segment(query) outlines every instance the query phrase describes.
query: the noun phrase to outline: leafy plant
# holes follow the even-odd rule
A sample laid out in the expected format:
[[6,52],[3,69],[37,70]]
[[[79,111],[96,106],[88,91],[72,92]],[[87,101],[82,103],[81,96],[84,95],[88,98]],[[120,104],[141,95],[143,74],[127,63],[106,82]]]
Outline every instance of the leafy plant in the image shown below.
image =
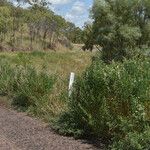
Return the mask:
[[48,105],[49,103],[49,96],[53,88],[54,82],[55,84],[55,79],[53,76],[49,76],[44,70],[41,72],[36,71],[36,69],[32,67],[28,66],[13,66],[6,61],[2,60],[0,66],[0,93],[3,94],[11,96],[13,99],[13,100],[12,104],[15,106],[24,110],[30,110],[31,106],[33,111],[33,107],[34,109],[34,113],[32,114],[40,113],[38,114],[42,113],[42,107]]
[[[145,135],[141,134],[147,130],[148,130],[150,118],[150,115],[147,110],[147,106],[149,105],[150,89],[150,71],[149,67],[150,63],[150,58],[143,58],[139,60],[134,59],[130,60],[126,60],[122,63],[114,63],[107,65],[102,62],[98,61],[94,62],[87,70],[82,77],[78,78],[74,86],[74,90],[72,96],[69,100],[69,111],[63,114],[58,122],[59,130],[65,133],[75,134],[79,136],[86,135],[92,135],[97,137],[101,137],[111,139],[116,142],[122,141],[127,138],[127,140],[134,140],[134,135],[139,133],[139,137],[135,138],[135,146],[131,144],[130,148],[136,148],[140,135],[145,141]],[[145,145],[141,142],[141,147]],[[126,147],[123,148],[126,149]]]
[[92,19],[94,20],[93,23],[90,34],[91,36],[88,37],[85,44],[87,45],[92,42],[94,46],[95,45],[98,45],[102,47],[102,58],[104,62],[109,63],[113,60],[117,61],[121,61],[125,58],[130,58],[136,54],[135,51],[138,47],[142,52],[143,47],[149,47],[150,45],[150,16],[150,1],[148,0],[131,0],[133,1],[125,0],[94,0],[94,2],[91,13]]

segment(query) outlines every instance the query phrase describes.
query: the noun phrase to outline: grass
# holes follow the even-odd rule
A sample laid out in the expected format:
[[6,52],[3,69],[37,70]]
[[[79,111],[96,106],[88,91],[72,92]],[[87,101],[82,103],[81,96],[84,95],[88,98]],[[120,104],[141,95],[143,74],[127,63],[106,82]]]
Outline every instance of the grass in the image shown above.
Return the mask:
[[[68,83],[70,72],[75,72],[76,75],[80,75],[86,68],[86,67],[90,65],[91,61],[91,57],[93,56],[93,53],[74,50],[71,51],[47,52],[40,51],[26,52],[4,52],[0,53],[0,58],[1,62],[7,62],[7,64],[16,70],[17,70],[16,66],[20,66],[24,68],[23,70],[29,71],[28,72],[32,71],[37,73],[35,73],[35,77],[36,78],[31,81],[30,78],[30,73],[28,74],[28,78],[26,79],[30,82],[37,82],[36,81],[39,77],[38,73],[39,73],[43,72],[49,76],[52,76],[56,78],[56,82],[53,87],[51,92],[49,93],[47,98],[46,99],[47,102],[43,101],[44,104],[41,108],[41,104],[37,104],[40,106],[37,106],[40,110],[34,110],[34,107],[30,107],[27,111],[33,115],[39,116],[47,121],[49,120],[50,116],[54,117],[59,115],[60,113],[66,109],[67,109],[66,104],[64,100],[68,87]],[[12,99],[13,92],[8,90],[10,92],[7,92],[7,97],[11,97]],[[21,99],[25,98],[27,97],[23,97],[22,98],[21,96],[17,97],[17,104],[21,97]],[[28,67],[34,68],[36,70],[27,70]],[[35,86],[39,87],[39,85],[35,83]],[[31,98],[31,95],[26,95],[26,96]],[[28,93],[27,88],[24,92]],[[4,99],[2,102],[3,97],[1,99],[2,103],[4,103]],[[1,67],[5,64],[0,64]],[[21,92],[19,88],[19,93],[23,93]],[[23,82],[22,86],[25,86]],[[25,84],[26,87],[28,85],[26,84]],[[42,82],[44,81],[40,81],[38,82]],[[33,90],[32,88],[29,90]],[[10,71],[13,72],[13,70]],[[40,112],[42,109],[41,113]],[[36,112],[38,111],[39,113]]]
[[89,52],[75,51],[56,52],[48,52],[34,51],[32,52],[25,52],[27,53],[21,52],[16,52],[10,53],[4,52],[6,53],[0,53],[0,58],[3,59],[9,59],[10,63],[20,65],[26,65],[28,64],[33,66],[37,68],[38,69],[42,69],[43,66],[47,67],[48,71],[51,73],[59,73],[59,75],[63,77],[63,76],[66,77],[66,75],[72,71],[73,71],[78,74],[79,74],[89,65],[91,60],[91,56],[93,56],[93,54]]

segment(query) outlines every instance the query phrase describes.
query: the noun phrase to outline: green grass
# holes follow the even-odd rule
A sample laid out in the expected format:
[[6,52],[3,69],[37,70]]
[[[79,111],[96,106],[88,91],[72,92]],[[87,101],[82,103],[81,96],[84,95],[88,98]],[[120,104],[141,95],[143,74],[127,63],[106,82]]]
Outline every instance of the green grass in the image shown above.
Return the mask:
[[[9,53],[5,52],[0,53],[0,68],[2,72],[1,76],[1,84],[0,93],[12,99],[12,103],[10,104],[15,104],[15,106],[21,106],[20,108],[27,111],[33,115],[39,116],[47,121],[49,120],[50,116],[54,117],[59,115],[63,110],[67,109],[66,104],[64,98],[67,93],[68,87],[68,83],[70,72],[75,72],[78,76],[85,70],[87,66],[89,66],[91,62],[91,58],[94,54],[89,52],[85,52],[73,50],[73,51],[46,52],[42,51],[24,52],[13,52]],[[51,83],[51,78],[55,78],[55,82],[53,86],[48,89],[49,93],[46,93],[43,91],[43,95],[41,97],[37,97],[36,94],[39,96],[34,90],[34,86],[42,91],[47,89],[47,85],[40,87],[41,83],[50,81]],[[17,84],[19,84],[18,89],[12,90],[12,87]],[[29,86],[29,83],[32,83],[33,86]],[[18,83],[18,80],[23,81]],[[39,84],[35,82],[38,80]],[[21,75],[23,74],[23,80]],[[43,103],[38,103],[41,101]],[[42,78],[40,81],[40,77]],[[3,80],[2,78],[3,73]],[[28,82],[24,81],[27,80]],[[38,99],[38,101],[35,100]]]
[[91,56],[93,56],[93,54],[89,52],[75,51],[56,52],[50,52],[32,51],[34,52],[30,52],[22,53],[24,52],[6,53],[0,53],[0,58],[9,60],[11,64],[24,65],[31,65],[37,68],[37,69],[41,69],[43,66],[47,67],[48,71],[52,73],[58,73],[62,76],[65,76],[72,71],[73,71],[78,74],[79,74],[89,65],[91,60]]

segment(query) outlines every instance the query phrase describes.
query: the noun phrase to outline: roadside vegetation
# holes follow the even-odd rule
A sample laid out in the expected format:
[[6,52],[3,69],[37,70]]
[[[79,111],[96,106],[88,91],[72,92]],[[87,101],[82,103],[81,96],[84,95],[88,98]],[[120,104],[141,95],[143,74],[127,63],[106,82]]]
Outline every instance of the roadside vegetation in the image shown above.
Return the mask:
[[[67,34],[63,34],[70,41],[74,43],[84,42],[83,50],[91,50],[95,47],[100,50],[98,53],[84,52],[76,50],[53,52],[36,51],[30,52],[22,52],[8,53],[4,52],[0,54],[0,94],[4,96],[10,97],[12,105],[31,114],[42,118],[50,122],[51,126],[60,133],[66,135],[73,136],[77,138],[82,137],[92,137],[101,138],[107,141],[107,149],[118,150],[149,150],[150,146],[150,55],[150,0],[95,0],[91,12],[93,23],[87,23],[81,35],[82,40],[78,41],[80,38],[73,34],[72,30],[64,30],[68,28],[64,28],[56,31],[66,31]],[[35,5],[28,10],[21,9],[21,11],[28,11],[25,14],[36,12],[39,20],[48,10],[44,7]],[[68,78],[71,71],[77,74],[75,81],[72,95],[68,98]],[[74,35],[76,41],[69,39],[70,35]],[[56,33],[57,37],[61,37],[63,32]],[[44,45],[47,39],[40,38]],[[41,29],[39,33],[43,34],[45,30]],[[31,41],[34,34],[29,34]],[[48,22],[41,22],[46,26]],[[41,34],[37,34],[36,40]],[[36,32],[28,32],[31,33],[38,33]],[[5,42],[2,40],[1,44]],[[13,8],[16,10],[19,8]],[[28,31],[30,29],[28,25]]]
[[58,122],[57,129],[61,132],[69,135],[73,135],[77,137],[88,136],[92,135],[100,138],[109,139],[113,141],[112,149],[143,149],[148,150],[150,143],[149,136],[150,138],[150,100],[149,102],[150,94],[150,72],[149,68],[150,64],[150,59],[145,58],[143,59],[138,59],[126,60],[122,63],[116,63],[114,62],[109,65],[107,65],[101,61],[97,61],[92,64],[81,77],[78,78],[74,86],[74,91],[68,103],[69,109],[68,111],[63,113]]
[[87,25],[86,29],[90,28],[90,32],[87,33],[88,37],[85,41],[85,46],[90,47],[95,45],[102,46],[101,52],[95,59],[91,66],[77,79],[74,87],[74,91],[68,103],[69,110],[63,113],[59,119],[57,128],[60,132],[77,136],[84,136],[91,135],[111,140],[107,149],[118,150],[148,150],[150,147],[150,68],[149,70],[150,62],[149,54],[150,50],[150,0],[135,0],[131,1],[125,0],[115,0],[111,1],[103,0],[95,0],[92,10],[91,15],[93,19],[93,24]]
[[89,52],[85,53],[80,51],[74,51],[58,52],[57,53],[53,52],[45,52],[39,51],[27,52],[23,52],[3,53],[5,52],[0,53],[0,95],[4,97],[9,97],[10,100],[8,105],[12,105],[18,109],[23,111],[27,111],[29,114],[37,116],[44,119],[48,121],[54,117],[58,116],[60,113],[66,109],[66,105],[65,98],[68,93],[69,76],[72,71],[79,75],[84,71],[86,67],[90,65],[91,61],[91,56],[94,55]]

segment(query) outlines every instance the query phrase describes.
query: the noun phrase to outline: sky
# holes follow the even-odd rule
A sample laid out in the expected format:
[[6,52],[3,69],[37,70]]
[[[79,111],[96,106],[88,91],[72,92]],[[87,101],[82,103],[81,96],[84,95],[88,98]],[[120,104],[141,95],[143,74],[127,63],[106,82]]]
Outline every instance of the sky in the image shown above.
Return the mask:
[[48,1],[52,3],[52,5],[50,6],[53,11],[62,16],[68,21],[75,23],[75,25],[82,28],[83,27],[85,22],[90,20],[89,17],[89,11],[92,6],[93,0],[50,0]]
[[[72,22],[77,26],[81,28],[83,27],[85,22],[90,21],[89,15],[89,11],[92,6],[93,0],[47,0],[51,3],[50,8],[52,10],[57,14],[63,16],[67,21]],[[14,2],[14,4],[17,4],[15,0],[9,0]]]

